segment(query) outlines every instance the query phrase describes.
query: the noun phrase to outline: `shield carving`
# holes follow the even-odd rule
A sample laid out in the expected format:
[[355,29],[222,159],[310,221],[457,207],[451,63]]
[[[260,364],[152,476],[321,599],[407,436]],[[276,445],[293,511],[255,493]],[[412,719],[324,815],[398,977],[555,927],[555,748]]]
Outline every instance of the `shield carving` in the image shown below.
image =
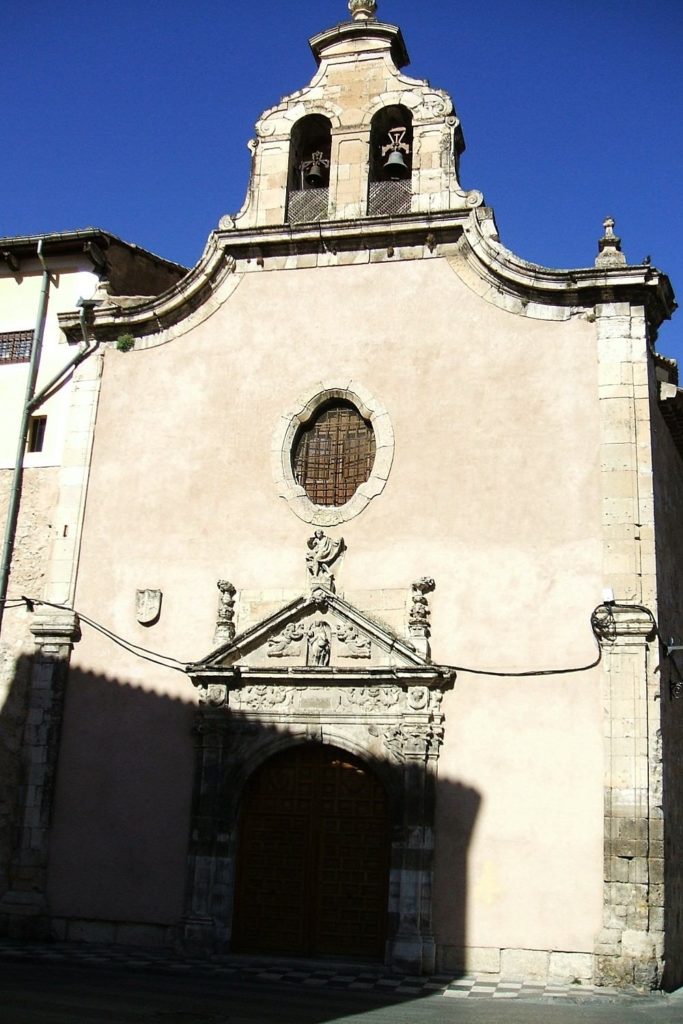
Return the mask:
[[149,625],[153,624],[158,620],[160,613],[162,597],[162,593],[160,590],[146,589],[138,589],[136,592],[136,617],[138,622],[143,625]]

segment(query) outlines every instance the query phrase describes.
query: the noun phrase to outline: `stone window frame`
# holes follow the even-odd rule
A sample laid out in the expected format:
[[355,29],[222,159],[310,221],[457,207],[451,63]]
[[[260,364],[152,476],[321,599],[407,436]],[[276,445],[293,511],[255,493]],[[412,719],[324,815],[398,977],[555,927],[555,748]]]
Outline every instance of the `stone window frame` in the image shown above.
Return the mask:
[[[337,380],[322,381],[302,393],[296,401],[279,419],[274,434],[272,446],[273,471],[278,494],[286,500],[292,512],[303,521],[319,526],[335,526],[348,521],[361,513],[373,499],[381,493],[386,485],[393,460],[395,443],[393,427],[388,412],[382,403],[364,386],[356,381],[341,383]],[[300,428],[310,422],[322,405],[335,400],[349,401],[371,425],[375,436],[376,448],[374,464],[368,480],[360,485],[352,498],[342,506],[321,506],[312,502],[301,485],[296,482],[292,467],[292,453],[296,437]]]

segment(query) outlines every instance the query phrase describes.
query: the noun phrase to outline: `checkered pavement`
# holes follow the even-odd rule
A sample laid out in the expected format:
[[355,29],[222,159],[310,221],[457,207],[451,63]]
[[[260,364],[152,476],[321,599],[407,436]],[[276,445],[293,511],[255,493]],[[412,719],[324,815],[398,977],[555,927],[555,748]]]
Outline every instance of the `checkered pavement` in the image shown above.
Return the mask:
[[497,975],[483,974],[461,976],[446,974],[427,976],[386,974],[381,967],[373,968],[365,965],[285,960],[273,958],[223,955],[181,956],[172,951],[77,943],[42,943],[0,940],[0,962],[27,961],[101,967],[122,967],[143,972],[179,974],[191,972],[199,976],[244,978],[267,983],[293,984],[306,988],[328,988],[382,992],[389,994],[423,996],[440,994],[445,998],[468,999],[514,999],[522,1001],[573,1002],[617,1001],[643,998],[635,992],[575,984],[546,983],[504,979]]

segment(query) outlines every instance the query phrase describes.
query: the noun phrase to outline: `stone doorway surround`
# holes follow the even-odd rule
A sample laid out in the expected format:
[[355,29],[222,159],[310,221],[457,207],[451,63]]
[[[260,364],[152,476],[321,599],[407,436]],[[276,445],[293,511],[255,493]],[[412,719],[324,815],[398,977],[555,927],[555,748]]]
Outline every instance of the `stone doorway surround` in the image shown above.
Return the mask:
[[[274,754],[294,745],[311,742],[334,745],[363,759],[377,774],[389,796],[392,839],[390,878],[387,896],[388,924],[385,964],[393,969],[425,974],[435,970],[435,945],[432,924],[435,783],[438,758],[443,735],[442,695],[454,683],[455,671],[430,663],[424,631],[417,644],[401,638],[322,585],[298,598],[187,669],[200,697],[196,726],[196,768],[189,854],[186,912],[182,931],[184,943],[209,949],[229,951],[232,926],[239,809],[244,785],[254,770]],[[416,651],[420,640],[425,654]]]

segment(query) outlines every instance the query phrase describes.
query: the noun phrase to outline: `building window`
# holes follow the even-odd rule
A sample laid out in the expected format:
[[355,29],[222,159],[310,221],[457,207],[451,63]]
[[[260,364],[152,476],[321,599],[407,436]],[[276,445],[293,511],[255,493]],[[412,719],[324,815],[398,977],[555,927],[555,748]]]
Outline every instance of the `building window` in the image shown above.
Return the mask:
[[339,506],[346,504],[355,494],[359,486],[367,481],[371,475],[376,449],[375,437],[370,423],[363,418],[357,408],[349,401],[339,400],[322,405],[311,420],[300,428],[295,439],[292,455],[292,466],[296,482],[303,487],[309,499],[316,505]]
[[27,443],[27,452],[34,453],[43,451],[44,440],[47,420],[47,416],[32,416],[30,419]]
[[4,332],[0,332],[0,363],[16,363],[27,362],[30,360],[33,337],[33,330],[24,330],[26,331]]
[[321,381],[301,394],[278,419],[271,443],[274,478],[278,492],[286,501],[292,513],[306,522],[322,527],[339,525],[359,515],[384,489],[388,481],[394,454],[394,435],[389,413],[377,397],[360,382],[346,379]]

